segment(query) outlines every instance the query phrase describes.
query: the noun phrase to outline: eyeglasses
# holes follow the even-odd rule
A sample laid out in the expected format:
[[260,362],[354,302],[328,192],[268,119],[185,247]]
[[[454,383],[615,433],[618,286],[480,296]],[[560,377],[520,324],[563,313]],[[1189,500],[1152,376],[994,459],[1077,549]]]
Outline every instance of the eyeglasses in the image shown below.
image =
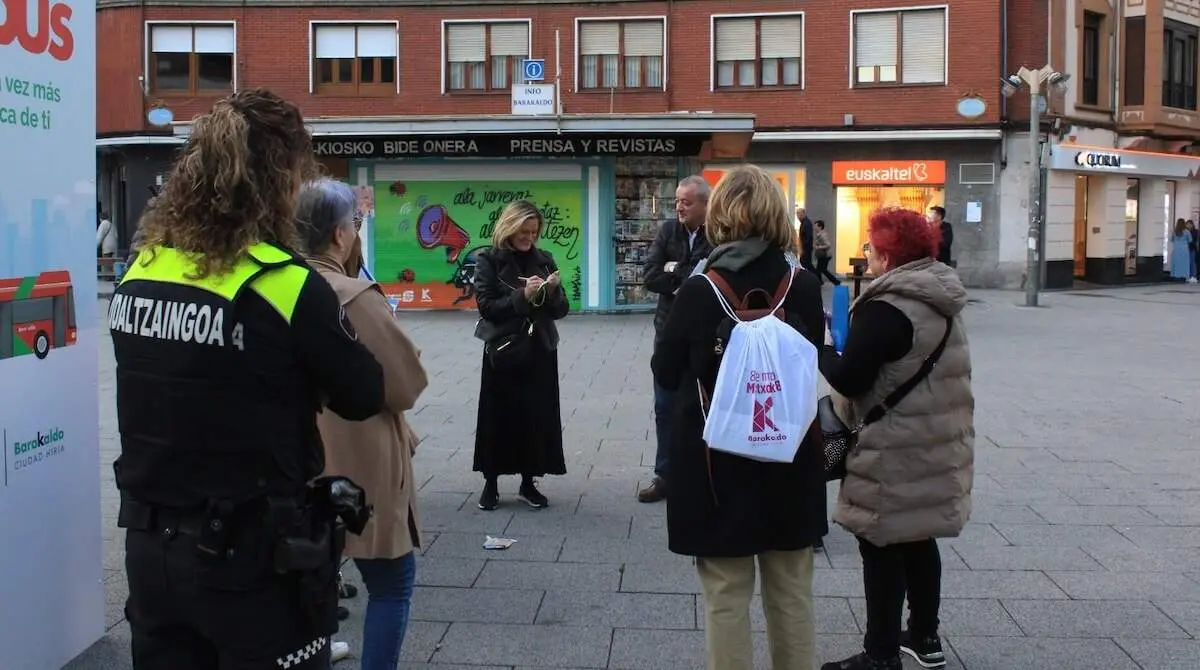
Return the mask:
[[363,222],[363,217],[359,214],[355,214],[352,221],[356,232],[360,232]]
[[872,251],[872,247],[870,243],[864,243],[862,246],[862,250],[864,254],[868,254]]

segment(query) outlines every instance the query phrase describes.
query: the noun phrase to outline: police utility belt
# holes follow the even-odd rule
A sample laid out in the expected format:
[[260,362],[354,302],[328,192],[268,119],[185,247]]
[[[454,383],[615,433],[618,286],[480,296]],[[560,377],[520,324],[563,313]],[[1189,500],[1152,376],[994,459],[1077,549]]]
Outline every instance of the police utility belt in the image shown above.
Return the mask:
[[318,570],[336,560],[344,547],[345,532],[360,535],[373,513],[373,507],[367,504],[364,490],[346,477],[321,477],[309,485],[302,499],[268,497],[240,506],[224,500],[212,500],[202,509],[180,509],[143,503],[122,495],[117,527],[142,531],[161,531],[168,535],[178,533],[196,536],[196,555],[207,564],[221,563],[233,555],[236,543],[233,534],[239,525],[246,524],[267,532],[272,539],[272,562],[275,572],[280,574]]

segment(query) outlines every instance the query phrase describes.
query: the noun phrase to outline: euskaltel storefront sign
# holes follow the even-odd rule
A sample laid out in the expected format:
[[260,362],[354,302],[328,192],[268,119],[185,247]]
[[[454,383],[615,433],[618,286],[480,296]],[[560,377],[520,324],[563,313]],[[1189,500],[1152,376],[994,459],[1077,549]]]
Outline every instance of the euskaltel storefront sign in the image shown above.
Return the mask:
[[571,158],[602,156],[652,156],[675,157],[697,155],[708,136],[704,134],[682,135],[640,135],[632,136],[615,134],[599,135],[570,134],[558,135],[520,135],[499,134],[495,135],[364,137],[314,137],[314,147],[317,157],[331,157],[373,159],[427,158],[431,157],[462,158],[474,157]]

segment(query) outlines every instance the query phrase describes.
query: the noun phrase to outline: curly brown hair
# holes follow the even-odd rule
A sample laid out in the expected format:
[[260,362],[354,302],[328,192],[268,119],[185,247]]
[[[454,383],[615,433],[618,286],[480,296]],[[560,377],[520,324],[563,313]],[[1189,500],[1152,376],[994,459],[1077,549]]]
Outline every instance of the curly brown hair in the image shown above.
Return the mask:
[[295,215],[297,192],[303,182],[319,175],[311,140],[298,106],[262,88],[238,92],[217,102],[210,112],[195,119],[188,139],[171,170],[160,193],[147,206],[139,224],[143,249],[166,245],[195,257],[197,278],[229,272],[247,247],[266,240],[294,249],[301,248]]

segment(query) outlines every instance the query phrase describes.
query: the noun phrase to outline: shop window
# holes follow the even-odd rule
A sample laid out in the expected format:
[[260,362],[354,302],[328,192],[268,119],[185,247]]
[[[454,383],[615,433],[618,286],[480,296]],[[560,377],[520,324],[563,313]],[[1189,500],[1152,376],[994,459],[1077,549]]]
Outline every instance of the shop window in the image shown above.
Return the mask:
[[178,24],[152,24],[149,28],[149,90],[156,95],[174,95],[185,96],[208,95],[217,96],[232,92],[234,83],[235,28],[233,24],[182,25]]
[[803,45],[804,35],[803,16],[798,14],[726,18],[713,17],[715,88],[803,87]]
[[584,90],[607,89],[662,89],[664,80],[663,69],[665,19],[606,21],[579,20],[578,26],[580,62],[579,67],[579,87]]
[[1126,178],[1125,216],[1125,246],[1124,250],[1125,266],[1125,276],[1137,275],[1138,233],[1140,210],[1140,180],[1136,178]]
[[946,14],[944,8],[907,11],[865,11],[853,13],[854,81],[859,86],[909,84],[941,84],[946,82]]
[[337,24],[316,25],[314,29],[314,75],[315,89],[318,94],[347,95],[395,95],[398,68],[397,23],[391,23],[353,25]]
[[530,21],[524,20],[513,22],[469,23],[446,23],[444,36],[446,59],[446,89],[451,92],[474,92],[509,91],[514,84],[523,82],[523,60],[530,57]]
[[1125,60],[1123,69],[1124,75],[1121,87],[1124,92],[1124,104],[1132,106],[1140,106],[1144,104],[1145,92],[1146,38],[1145,17],[1130,17],[1125,19],[1123,39],[1125,43],[1123,51]]
[[867,228],[871,213],[882,207],[901,207],[924,213],[934,206],[945,206],[944,188],[940,186],[913,185],[909,186],[836,186],[836,214],[834,236],[835,272],[851,273],[856,259],[862,258],[862,245],[868,241]]
[[1089,105],[1099,105],[1099,85],[1101,66],[1101,30],[1103,23],[1103,16],[1097,13],[1085,11],[1083,24],[1081,56],[1082,60],[1082,82],[1080,94],[1080,102]]
[[1163,78],[1162,106],[1188,110],[1196,110],[1196,85],[1199,31],[1196,27],[1168,19],[1165,23],[1163,33],[1163,59],[1162,66]]
[[643,267],[651,245],[661,225],[675,218],[674,205],[675,192],[680,178],[676,158],[631,157],[616,159],[616,197],[614,225],[615,265],[615,304],[619,306],[656,304],[658,295],[644,288]]
[[1163,203],[1164,213],[1163,221],[1162,258],[1164,272],[1169,268],[1169,248],[1173,225],[1176,220],[1176,204],[1177,182],[1174,180],[1167,180]]

